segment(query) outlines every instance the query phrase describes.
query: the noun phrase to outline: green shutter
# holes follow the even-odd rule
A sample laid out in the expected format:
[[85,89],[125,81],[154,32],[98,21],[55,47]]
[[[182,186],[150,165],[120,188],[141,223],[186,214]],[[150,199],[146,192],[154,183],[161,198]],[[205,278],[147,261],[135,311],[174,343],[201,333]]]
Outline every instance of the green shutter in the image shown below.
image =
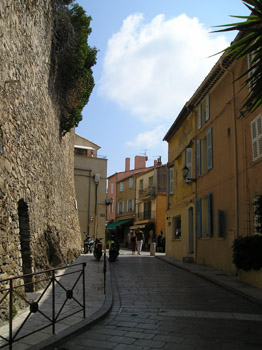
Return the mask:
[[212,193],[208,193],[208,235],[210,238],[213,234],[213,228],[212,211]]
[[200,129],[202,125],[202,111],[201,104],[199,104],[198,109],[198,129]]
[[201,141],[199,140],[197,140],[196,145],[196,168],[197,176],[198,178],[201,174]]
[[207,94],[205,101],[205,121],[208,121],[210,116],[210,109],[209,98],[209,94]]
[[201,198],[197,198],[196,201],[196,232],[197,238],[200,238],[202,235],[202,210],[201,205],[202,207]]
[[207,133],[207,166],[208,170],[212,169],[213,167],[213,158],[212,141],[212,129],[210,128]]

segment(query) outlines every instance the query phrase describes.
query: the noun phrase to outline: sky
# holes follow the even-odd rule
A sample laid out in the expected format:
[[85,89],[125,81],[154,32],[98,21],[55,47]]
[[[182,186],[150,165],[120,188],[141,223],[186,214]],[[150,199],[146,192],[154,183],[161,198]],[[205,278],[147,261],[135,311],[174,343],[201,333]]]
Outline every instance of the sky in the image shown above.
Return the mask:
[[87,15],[92,17],[91,25],[92,31],[88,38],[88,45],[98,49],[97,64],[92,68],[95,81],[95,86],[88,102],[83,111],[83,119],[76,129],[76,133],[100,146],[99,155],[107,157],[107,176],[125,170],[125,158],[130,157],[131,169],[134,169],[134,157],[139,154],[148,156],[147,166],[152,166],[155,160],[160,157],[164,165],[168,159],[168,143],[162,140],[184,105],[191,97],[219,58],[216,54],[229,45],[237,33],[211,33],[215,26],[236,22],[232,15],[248,15],[249,11],[241,0],[79,0],[75,1],[84,8]]

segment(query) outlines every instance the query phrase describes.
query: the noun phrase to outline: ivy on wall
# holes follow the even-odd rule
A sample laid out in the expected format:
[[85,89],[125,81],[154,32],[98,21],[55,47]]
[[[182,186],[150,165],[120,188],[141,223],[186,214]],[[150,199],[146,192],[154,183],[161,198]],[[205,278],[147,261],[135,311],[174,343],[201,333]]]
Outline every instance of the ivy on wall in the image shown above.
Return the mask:
[[54,29],[52,41],[52,56],[51,79],[60,108],[61,131],[63,136],[82,120],[82,110],[87,103],[94,87],[94,81],[92,68],[96,63],[97,49],[88,45],[88,37],[92,31],[90,27],[91,17],[86,15],[83,8],[71,0],[58,0],[54,2]]

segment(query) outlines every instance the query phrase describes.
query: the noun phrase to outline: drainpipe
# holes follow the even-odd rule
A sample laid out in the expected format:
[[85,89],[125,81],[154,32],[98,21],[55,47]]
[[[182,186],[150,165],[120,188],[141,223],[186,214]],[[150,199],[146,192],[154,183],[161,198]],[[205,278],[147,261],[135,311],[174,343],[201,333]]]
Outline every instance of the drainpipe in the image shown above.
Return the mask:
[[91,210],[90,206],[91,200],[91,170],[87,170],[89,171],[89,189],[88,204],[88,210],[87,225],[87,235],[90,235],[90,220]]
[[234,178],[235,196],[235,237],[236,239],[239,235],[239,206],[238,201],[239,203],[238,186],[238,154],[237,139],[236,112],[236,108],[235,95],[236,97],[235,91],[235,87],[234,80],[235,82],[234,76],[234,72],[229,70],[230,69],[224,68],[220,59],[220,66],[222,70],[229,72],[227,73],[231,74],[232,80],[232,84],[233,104],[233,125],[234,145],[234,170],[235,174]]

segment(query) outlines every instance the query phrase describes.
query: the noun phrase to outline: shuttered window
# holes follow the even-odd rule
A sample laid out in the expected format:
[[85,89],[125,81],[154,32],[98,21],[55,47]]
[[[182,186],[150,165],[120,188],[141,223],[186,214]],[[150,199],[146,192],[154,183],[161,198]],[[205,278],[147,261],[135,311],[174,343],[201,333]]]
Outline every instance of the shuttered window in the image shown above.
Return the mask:
[[209,94],[207,94],[205,101],[205,121],[207,122],[209,120],[210,114],[209,97]]
[[169,194],[174,194],[174,167],[170,167],[172,168],[169,168]]
[[198,107],[198,129],[200,129],[202,125],[202,108],[201,103]]
[[201,174],[201,141],[199,140],[197,140],[196,145],[196,166],[197,176],[198,178]]
[[202,203],[201,198],[197,198],[196,201],[196,232],[197,238],[200,238],[202,234]]
[[208,93],[206,96],[201,102],[198,106],[197,111],[197,128],[200,129],[204,124],[204,123],[208,121],[210,117],[210,98]]
[[212,193],[208,193],[208,235],[210,238],[213,234],[213,214],[212,197]]
[[189,170],[187,178],[188,177],[190,180],[192,177],[193,160],[193,152],[192,148],[186,148],[185,153],[185,163],[186,165]]
[[208,131],[207,136],[207,168],[208,170],[212,169],[213,165],[213,158],[212,141],[212,131],[211,127]]
[[262,157],[262,114],[259,115],[259,116],[254,119],[251,123],[251,133],[252,145],[253,159],[254,161],[261,157]]

